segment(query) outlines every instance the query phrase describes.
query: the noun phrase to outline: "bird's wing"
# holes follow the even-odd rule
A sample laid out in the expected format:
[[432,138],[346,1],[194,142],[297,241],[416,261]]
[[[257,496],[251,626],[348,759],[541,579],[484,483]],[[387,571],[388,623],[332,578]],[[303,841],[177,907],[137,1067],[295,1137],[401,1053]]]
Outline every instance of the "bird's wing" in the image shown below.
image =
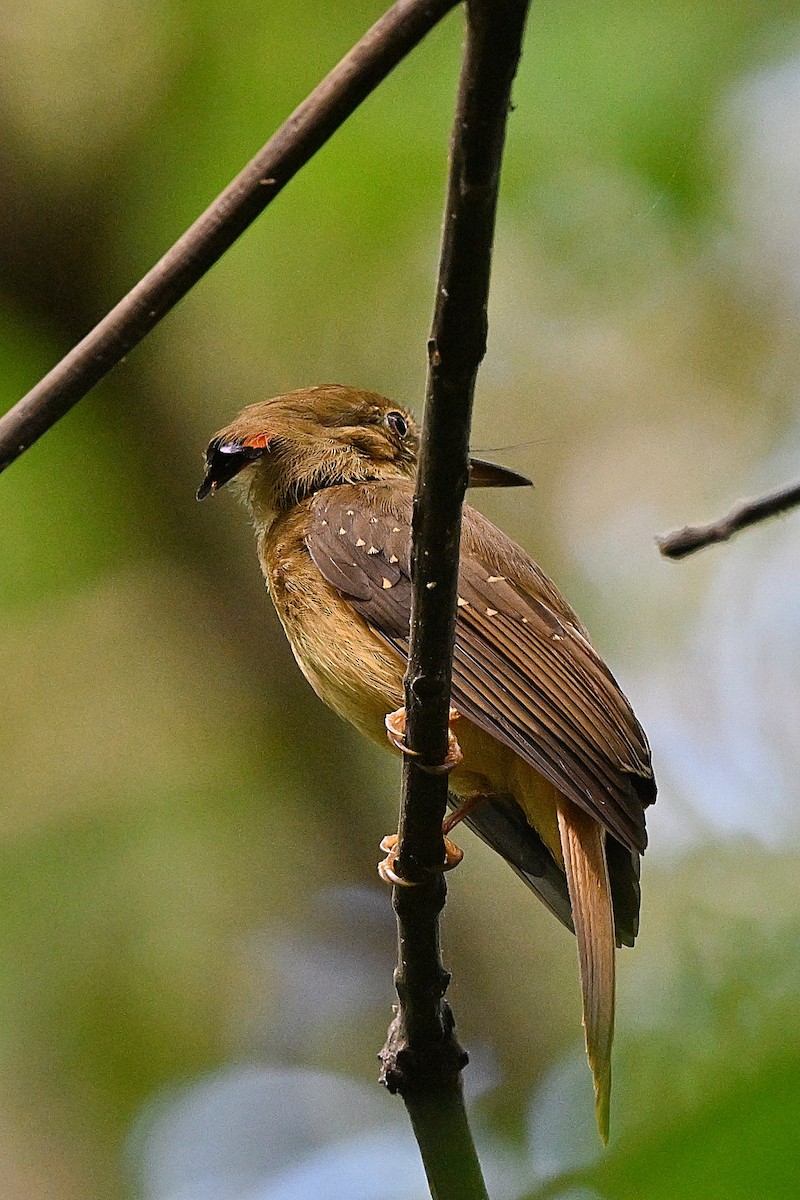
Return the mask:
[[[453,671],[452,700],[461,714],[510,748],[595,819],[630,851],[642,853],[646,844],[644,807],[656,797],[647,741],[625,697],[555,589],[524,552],[476,511],[465,507],[459,586],[459,603]],[[369,625],[403,654],[407,654],[411,596],[410,563],[411,490],[399,485],[371,484],[323,489],[314,499],[307,543],[313,560],[324,577],[345,596]]]

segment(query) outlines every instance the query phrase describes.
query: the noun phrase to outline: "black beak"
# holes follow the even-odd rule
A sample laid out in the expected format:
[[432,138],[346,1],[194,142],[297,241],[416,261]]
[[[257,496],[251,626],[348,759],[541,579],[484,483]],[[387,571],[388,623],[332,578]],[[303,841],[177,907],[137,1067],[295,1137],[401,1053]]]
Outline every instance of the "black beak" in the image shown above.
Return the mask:
[[468,487],[508,487],[533,486],[532,481],[528,478],[509,469],[479,458],[471,457]]
[[206,454],[206,470],[204,478],[196,494],[196,498],[200,500],[219,489],[232,479],[247,465],[265,454],[265,449],[241,445],[237,443],[222,443],[215,439],[209,444]]

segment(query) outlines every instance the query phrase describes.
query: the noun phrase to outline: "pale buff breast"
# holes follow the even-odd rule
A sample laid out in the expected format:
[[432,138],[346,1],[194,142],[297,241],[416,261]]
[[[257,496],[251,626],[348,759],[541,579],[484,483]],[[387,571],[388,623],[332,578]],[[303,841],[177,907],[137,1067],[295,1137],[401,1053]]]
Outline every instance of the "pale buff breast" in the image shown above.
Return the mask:
[[310,557],[303,537],[304,513],[296,510],[276,522],[259,544],[259,556],[273,602],[301,670],[322,701],[369,738],[386,747],[385,715],[402,706],[404,661],[377,636],[332,586],[323,579]]

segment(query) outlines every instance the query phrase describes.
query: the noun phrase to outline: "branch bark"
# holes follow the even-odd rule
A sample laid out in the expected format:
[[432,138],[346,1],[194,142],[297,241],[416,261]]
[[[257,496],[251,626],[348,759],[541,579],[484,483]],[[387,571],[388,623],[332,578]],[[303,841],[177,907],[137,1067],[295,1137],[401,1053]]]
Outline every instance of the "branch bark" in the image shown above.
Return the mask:
[[707,524],[684,527],[655,539],[663,556],[675,559],[683,558],[704,547],[729,540],[739,530],[785,512],[800,505],[800,483],[796,483],[754,499],[742,501],[727,515]]
[[[442,825],[447,799],[447,778],[424,769],[443,762],[447,749],[462,504],[467,484],[470,423],[476,375],[486,349],[488,293],[499,181],[512,83],[520,54],[529,0],[467,0],[467,33],[451,147],[451,160],[433,324],[428,349],[429,369],[414,516],[412,570],[414,584],[409,662],[406,678],[407,742],[416,755],[404,763],[397,873],[418,886],[393,889],[398,925],[398,963],[395,978],[400,1003],[381,1054],[383,1079],[390,1090],[400,1092],[411,1116],[435,1200],[487,1196],[463,1106],[461,1071],[468,1057],[455,1039],[452,1014],[444,995],[449,979],[440,952],[439,915],[445,901]],[[459,1164],[456,1181],[448,1172],[454,1153]]]
[[459,0],[398,0],[292,114],[254,158],[160,260],[76,347],[0,420],[0,473],[26,450],[137,345],[211,267],[362,102]]

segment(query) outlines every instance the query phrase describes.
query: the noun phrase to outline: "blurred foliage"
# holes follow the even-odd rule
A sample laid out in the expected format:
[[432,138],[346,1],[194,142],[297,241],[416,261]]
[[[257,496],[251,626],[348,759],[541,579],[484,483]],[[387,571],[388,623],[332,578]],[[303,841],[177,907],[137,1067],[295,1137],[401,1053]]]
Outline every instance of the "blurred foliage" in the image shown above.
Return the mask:
[[[226,496],[198,509],[192,499],[207,436],[245,402],[291,387],[332,380],[370,386],[419,407],[462,18],[455,12],[352,118],[213,272],[114,374],[0,479],[1,773],[4,821],[0,850],[0,1168],[6,1200],[119,1196],[208,1198],[326,1196],[416,1194],[403,1114],[371,1084],[391,1002],[392,921],[387,898],[372,881],[379,839],[395,822],[397,769],[323,710],[297,673],[264,595],[246,523]],[[575,946],[508,871],[470,838],[466,864],[453,878],[445,931],[460,1033],[480,1064],[471,1074],[493,1197],[794,1197],[798,1183],[800,932],[795,728],[800,698],[800,590],[794,518],[677,567],[658,560],[651,536],[796,474],[800,380],[800,6],[780,0],[700,6],[692,0],[604,0],[591,4],[534,4],[509,139],[495,261],[489,353],[480,381],[473,443],[536,477],[534,495],[480,498],[484,509],[535,552],[586,619],[650,731],[662,792],[652,819],[641,943],[621,960],[613,1143],[604,1156],[595,1145],[588,1074],[581,1061]],[[227,5],[90,0],[5,0],[0,26],[0,387],[8,406],[152,264],[383,8],[365,0]],[[292,1080],[308,1070],[319,1105],[298,1104],[289,1163],[258,1122],[291,1112]],[[230,1077],[229,1091],[208,1116],[203,1098]],[[341,1114],[351,1106],[360,1137],[347,1141]]]

